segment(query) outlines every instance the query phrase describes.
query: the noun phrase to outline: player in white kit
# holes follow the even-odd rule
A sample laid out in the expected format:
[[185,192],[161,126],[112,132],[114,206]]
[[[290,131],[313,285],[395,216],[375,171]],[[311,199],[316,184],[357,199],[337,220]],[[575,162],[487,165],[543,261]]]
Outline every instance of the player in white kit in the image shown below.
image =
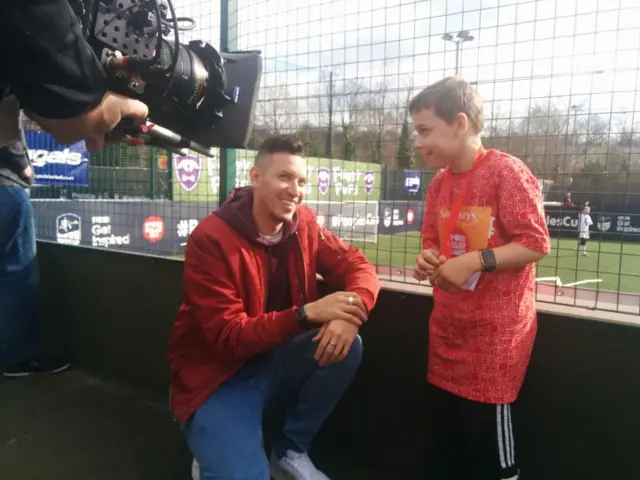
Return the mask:
[[587,205],[585,205],[582,211],[579,215],[579,245],[582,249],[584,256],[588,256],[587,251],[587,241],[590,237],[590,226],[594,224],[590,215],[590,207]]

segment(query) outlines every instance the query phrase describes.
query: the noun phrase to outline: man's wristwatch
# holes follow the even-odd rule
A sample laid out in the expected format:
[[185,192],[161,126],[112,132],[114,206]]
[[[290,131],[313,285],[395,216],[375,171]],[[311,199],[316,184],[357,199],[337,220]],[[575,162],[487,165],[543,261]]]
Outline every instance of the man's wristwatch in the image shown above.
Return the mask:
[[482,272],[490,272],[495,270],[497,266],[497,262],[495,254],[493,250],[489,249],[484,249],[480,251],[481,262],[482,264]]
[[305,329],[309,328],[310,324],[306,311],[305,306],[301,306],[294,309],[294,313],[296,321],[301,328]]

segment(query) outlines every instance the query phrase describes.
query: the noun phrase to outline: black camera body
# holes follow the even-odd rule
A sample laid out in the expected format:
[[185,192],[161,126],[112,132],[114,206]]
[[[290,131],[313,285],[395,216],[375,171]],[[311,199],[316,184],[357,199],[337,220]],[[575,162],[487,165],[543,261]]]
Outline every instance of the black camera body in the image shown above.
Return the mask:
[[123,125],[124,133],[147,137],[149,143],[182,152],[185,147],[209,155],[212,147],[246,148],[251,132],[262,71],[262,60],[260,51],[220,52],[209,43],[197,39],[186,44],[180,43],[179,32],[193,29],[195,23],[192,19],[176,16],[171,0],[112,0],[77,0],[71,5],[81,22],[84,36],[108,74],[108,89],[143,102],[149,106],[149,122]]

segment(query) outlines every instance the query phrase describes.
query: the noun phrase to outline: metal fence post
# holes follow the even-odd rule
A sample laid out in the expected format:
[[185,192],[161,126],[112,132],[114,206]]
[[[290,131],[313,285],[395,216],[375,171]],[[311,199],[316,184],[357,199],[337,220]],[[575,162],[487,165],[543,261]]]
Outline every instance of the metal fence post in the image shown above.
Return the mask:
[[152,146],[150,156],[150,184],[151,182],[150,196],[152,200],[155,200],[157,196],[157,148],[154,146]]
[[[220,24],[221,28],[220,39],[220,50],[223,52],[233,51],[237,49],[237,16],[238,4],[237,0],[221,0],[220,5]],[[235,187],[236,179],[236,149],[220,148],[220,173],[219,204],[222,204],[228,196],[231,190]]]
[[173,186],[173,153],[169,151],[166,152],[167,158],[168,180],[168,199],[172,202],[174,197]]

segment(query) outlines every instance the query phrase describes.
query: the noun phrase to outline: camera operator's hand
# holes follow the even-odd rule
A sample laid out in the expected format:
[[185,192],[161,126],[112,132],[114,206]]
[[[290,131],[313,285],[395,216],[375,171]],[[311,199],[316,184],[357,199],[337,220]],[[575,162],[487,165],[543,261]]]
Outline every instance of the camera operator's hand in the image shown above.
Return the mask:
[[33,181],[34,177],[34,173],[33,169],[31,165],[27,165],[23,170],[22,173],[22,178],[28,182],[30,183]]
[[361,299],[357,294],[349,292],[336,292],[306,305],[305,310],[308,318],[311,323],[322,324],[335,320],[343,320],[351,323],[357,326],[361,326],[367,319],[367,314],[366,309]]
[[[87,148],[90,152],[97,152],[105,147],[105,136],[114,129],[121,119],[128,117],[143,119],[148,116],[148,108],[144,103],[115,93],[107,92],[98,106],[90,112],[74,118],[60,119],[43,118],[32,112],[24,111],[28,116],[56,139],[60,144],[68,144],[77,142],[81,140],[85,140]],[[130,139],[126,139],[131,143],[137,143]]]

